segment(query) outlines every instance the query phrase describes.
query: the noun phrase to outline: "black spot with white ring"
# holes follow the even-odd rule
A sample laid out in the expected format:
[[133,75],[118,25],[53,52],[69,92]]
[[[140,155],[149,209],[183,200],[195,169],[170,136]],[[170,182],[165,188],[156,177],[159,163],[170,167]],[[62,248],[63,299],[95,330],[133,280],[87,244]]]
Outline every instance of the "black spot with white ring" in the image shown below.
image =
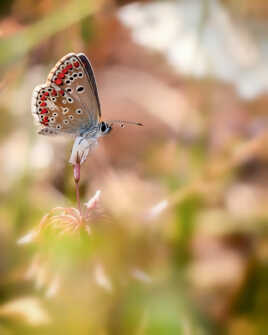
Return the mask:
[[83,94],[84,89],[85,88],[81,85],[80,85],[76,87],[76,91],[81,94],[82,92]]
[[82,110],[81,109],[77,109],[75,112],[77,113],[75,114],[81,115],[82,114]]
[[67,98],[67,99],[69,103],[73,103],[73,99],[70,97]]
[[78,75],[81,79],[83,77],[83,73],[81,72],[79,72]]

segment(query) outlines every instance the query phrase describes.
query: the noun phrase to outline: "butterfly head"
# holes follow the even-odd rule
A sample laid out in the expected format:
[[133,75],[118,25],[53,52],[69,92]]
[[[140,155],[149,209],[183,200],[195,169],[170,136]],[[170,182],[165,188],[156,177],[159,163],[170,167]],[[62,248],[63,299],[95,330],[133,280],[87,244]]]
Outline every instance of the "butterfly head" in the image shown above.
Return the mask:
[[100,136],[106,135],[106,134],[110,132],[115,125],[116,124],[117,124],[122,128],[126,127],[128,125],[132,125],[143,126],[143,124],[138,122],[125,121],[121,120],[111,120],[107,122],[101,121],[99,124],[99,132]]

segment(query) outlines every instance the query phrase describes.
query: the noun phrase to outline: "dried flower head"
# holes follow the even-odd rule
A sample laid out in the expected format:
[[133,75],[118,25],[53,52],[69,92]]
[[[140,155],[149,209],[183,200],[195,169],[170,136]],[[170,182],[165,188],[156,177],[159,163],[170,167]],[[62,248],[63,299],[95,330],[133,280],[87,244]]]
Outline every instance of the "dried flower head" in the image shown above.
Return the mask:
[[84,204],[82,211],[72,207],[55,207],[48,213],[43,217],[37,228],[31,231],[22,237],[16,242],[19,244],[26,244],[35,241],[39,237],[41,232],[48,227],[52,227],[60,232],[60,234],[71,233],[77,232],[78,230],[83,229],[89,234],[91,233],[90,226],[91,218],[96,214],[97,206],[99,201],[100,193],[101,193],[99,189],[92,198],[88,202]]

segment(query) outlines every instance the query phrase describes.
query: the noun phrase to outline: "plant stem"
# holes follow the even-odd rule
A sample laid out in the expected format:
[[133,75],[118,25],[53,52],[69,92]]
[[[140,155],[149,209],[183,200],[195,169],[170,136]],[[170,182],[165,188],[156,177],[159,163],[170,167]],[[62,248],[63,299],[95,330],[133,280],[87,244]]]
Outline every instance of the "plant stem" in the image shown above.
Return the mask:
[[80,164],[78,161],[74,166],[74,177],[76,192],[77,206],[80,213],[81,215],[81,211],[80,196],[79,188],[80,174]]
[[81,215],[81,210],[80,199],[79,184],[78,182],[75,182],[76,192],[77,206],[80,213]]

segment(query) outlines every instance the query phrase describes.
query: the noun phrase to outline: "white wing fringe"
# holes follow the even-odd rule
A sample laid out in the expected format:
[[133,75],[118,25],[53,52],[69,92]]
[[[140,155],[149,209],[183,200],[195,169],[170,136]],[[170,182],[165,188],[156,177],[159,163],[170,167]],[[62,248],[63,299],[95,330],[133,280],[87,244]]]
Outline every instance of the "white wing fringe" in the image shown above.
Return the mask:
[[80,165],[84,163],[88,155],[88,154],[97,143],[97,140],[95,139],[86,139],[82,137],[78,136],[80,137],[76,137],[73,145],[72,152],[70,157],[69,162],[74,165],[77,163],[80,163]]

